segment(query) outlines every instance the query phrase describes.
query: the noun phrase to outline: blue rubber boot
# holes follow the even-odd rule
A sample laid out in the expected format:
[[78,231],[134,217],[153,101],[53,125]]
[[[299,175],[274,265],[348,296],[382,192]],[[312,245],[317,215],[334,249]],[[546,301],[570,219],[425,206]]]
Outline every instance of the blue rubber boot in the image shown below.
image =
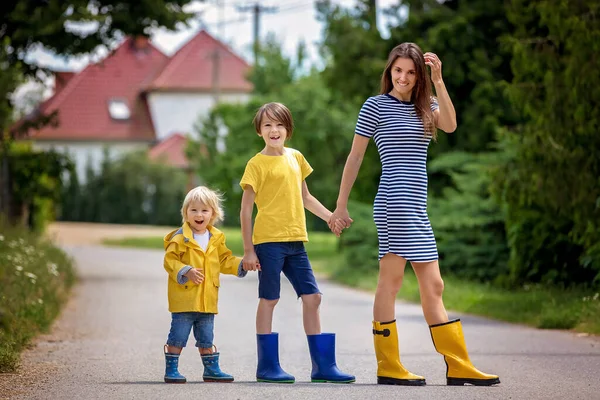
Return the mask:
[[335,334],[331,333],[323,333],[315,335],[307,335],[308,342],[312,363],[311,382],[346,383],[351,383],[355,382],[355,376],[342,372],[338,368],[336,364],[335,353]]
[[167,353],[166,345],[164,351],[165,355],[166,367],[164,379],[164,382],[169,383],[186,383],[186,378],[178,372],[178,367],[179,355],[177,354]]
[[206,382],[234,382],[234,377],[221,371],[219,364],[219,353],[217,352],[211,354],[201,355],[202,360],[204,367],[203,380]]
[[258,363],[256,377],[258,382],[279,383],[295,383],[295,377],[285,372],[281,367],[279,362],[278,347],[278,333],[273,332],[269,334],[257,334],[257,347]]

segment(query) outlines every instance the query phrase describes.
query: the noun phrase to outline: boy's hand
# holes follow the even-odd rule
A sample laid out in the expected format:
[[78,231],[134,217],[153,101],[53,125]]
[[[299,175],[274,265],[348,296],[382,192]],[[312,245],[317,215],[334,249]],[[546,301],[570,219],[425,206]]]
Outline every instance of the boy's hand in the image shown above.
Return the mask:
[[201,269],[193,268],[192,267],[185,275],[189,280],[195,284],[199,284],[203,282],[204,280],[204,275]]
[[330,221],[329,224],[331,231],[338,237],[339,237],[346,225],[342,219],[338,218]]
[[243,265],[243,269],[246,271],[254,271],[261,270],[260,264],[255,252],[251,251],[252,252],[245,252],[242,261]]

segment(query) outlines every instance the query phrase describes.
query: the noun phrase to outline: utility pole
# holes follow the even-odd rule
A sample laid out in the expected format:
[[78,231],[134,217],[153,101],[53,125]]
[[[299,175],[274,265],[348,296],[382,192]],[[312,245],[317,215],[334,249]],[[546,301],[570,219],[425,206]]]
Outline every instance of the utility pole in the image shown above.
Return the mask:
[[218,16],[219,23],[219,27],[218,25],[220,40],[225,43],[225,22],[224,18],[225,12],[225,0],[217,0],[218,5],[219,9],[219,18]]
[[210,59],[212,66],[212,88],[214,101],[215,105],[220,102],[221,88],[221,77],[220,79],[221,61],[224,55],[226,58],[228,54],[218,47],[215,47],[215,49],[209,53],[208,58]]
[[277,7],[271,7],[261,6],[258,2],[253,5],[249,6],[238,6],[238,12],[247,12],[249,11],[253,13],[253,21],[254,41],[253,45],[254,57],[254,63],[257,64],[258,62],[258,58],[260,38],[260,17],[262,13],[273,13],[277,11]]
[[375,0],[368,0],[367,6],[369,7],[368,11],[369,15],[370,29],[374,31],[378,31],[377,22],[377,1]]

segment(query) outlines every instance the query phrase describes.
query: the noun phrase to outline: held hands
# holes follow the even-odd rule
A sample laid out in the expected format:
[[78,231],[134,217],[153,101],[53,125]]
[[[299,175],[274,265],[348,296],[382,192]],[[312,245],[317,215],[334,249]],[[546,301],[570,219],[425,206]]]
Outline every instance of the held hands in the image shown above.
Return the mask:
[[331,230],[338,238],[343,230],[350,227],[353,221],[350,217],[347,208],[336,208],[336,209],[329,218],[328,225]]
[[259,261],[257,256],[255,252],[253,251],[248,251],[250,252],[245,252],[242,261],[243,265],[243,269],[246,271],[260,271],[261,269]]
[[431,79],[434,84],[442,81],[442,63],[440,59],[439,59],[437,55],[431,52],[425,52],[424,55],[425,64],[430,66],[431,72]]
[[196,268],[192,268],[185,274],[184,274],[189,280],[195,284],[199,284],[203,282],[204,280],[204,275],[201,269]]

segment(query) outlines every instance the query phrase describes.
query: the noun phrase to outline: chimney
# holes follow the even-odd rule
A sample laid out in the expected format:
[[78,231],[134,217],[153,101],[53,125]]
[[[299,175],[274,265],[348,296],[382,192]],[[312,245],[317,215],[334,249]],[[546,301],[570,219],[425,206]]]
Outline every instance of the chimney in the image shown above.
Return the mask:
[[54,88],[54,94],[56,94],[63,90],[75,74],[75,72],[62,71],[55,71],[54,73],[55,77]]
[[145,36],[141,35],[136,35],[133,40],[133,45],[136,50],[145,50],[148,48],[149,44],[149,38]]

